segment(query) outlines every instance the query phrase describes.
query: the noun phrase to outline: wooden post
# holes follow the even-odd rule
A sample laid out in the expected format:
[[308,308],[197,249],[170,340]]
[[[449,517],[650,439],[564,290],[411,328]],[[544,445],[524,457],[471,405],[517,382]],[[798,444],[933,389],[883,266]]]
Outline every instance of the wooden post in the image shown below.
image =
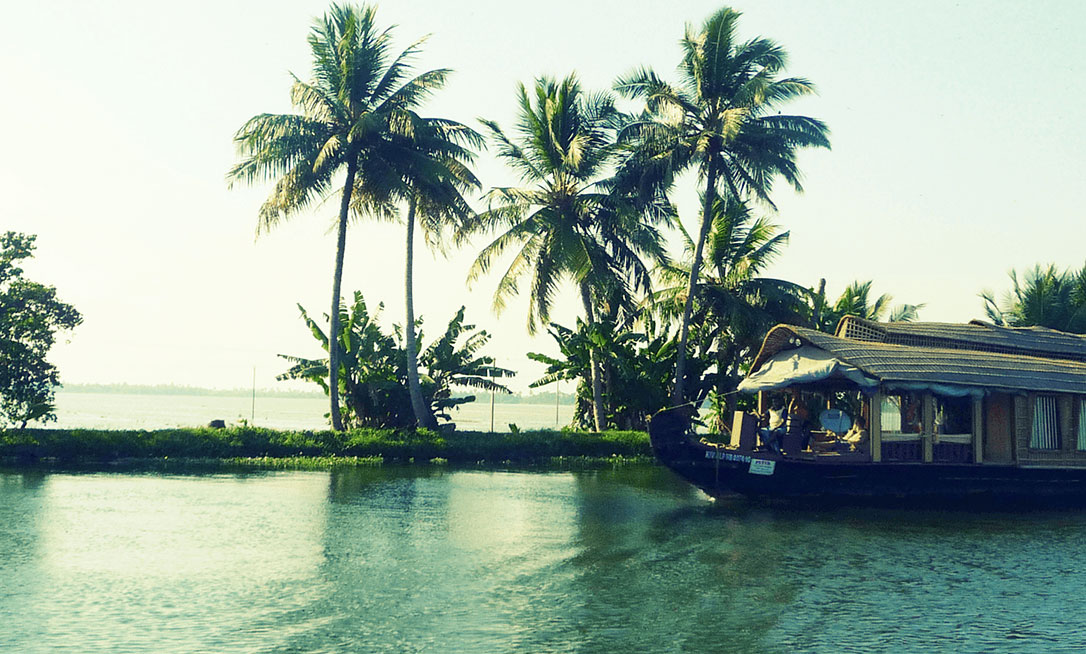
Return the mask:
[[972,428],[973,442],[973,455],[974,463],[983,463],[983,426],[984,422],[983,415],[983,400],[979,397],[973,397],[973,404]]
[[933,461],[934,410],[935,409],[934,398],[930,393],[925,393],[922,397],[922,414],[923,418],[922,429],[922,437],[923,459],[924,463],[929,463]]
[[768,405],[766,393],[763,391],[759,391],[757,394],[757,411],[759,415],[764,416],[769,408]]
[[556,379],[555,394],[556,396],[555,412],[556,419],[555,424],[556,430],[559,426],[559,412],[560,390],[560,380]]
[[871,457],[872,462],[881,462],[881,407],[883,395],[880,391],[873,395],[869,401],[869,417],[868,426]]

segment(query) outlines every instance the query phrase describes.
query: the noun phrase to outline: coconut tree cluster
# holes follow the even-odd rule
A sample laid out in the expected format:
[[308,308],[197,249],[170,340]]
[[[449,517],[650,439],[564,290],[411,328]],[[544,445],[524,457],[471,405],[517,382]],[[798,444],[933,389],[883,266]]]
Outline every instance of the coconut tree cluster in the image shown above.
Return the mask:
[[[779,321],[824,327],[846,314],[882,318],[888,295],[869,302],[870,283],[852,285],[836,304],[826,301],[824,284],[816,291],[764,274],[786,244],[789,234],[767,217],[776,209],[771,196],[778,182],[802,191],[796,155],[805,148],[829,148],[828,129],[820,120],[784,111],[790,102],[814,93],[811,81],[786,74],[787,52],[770,38],[739,39],[739,13],[726,7],[684,32],[675,76],[642,67],[616,79],[612,89],[585,89],[574,71],[560,78],[541,76],[516,88],[513,125],[482,118],[478,129],[425,113],[425,103],[450,77],[447,68],[416,72],[411,64],[425,40],[396,51],[391,28],[378,28],[375,8],[335,5],[312,26],[308,39],[313,63],[309,79],[294,78],[291,95],[295,113],[254,115],[234,136],[241,160],[229,173],[231,182],[272,182],[272,192],[259,210],[258,234],[334,195],[338,202],[332,298],[326,329],[302,311],[308,326],[328,352],[327,360],[293,358],[288,377],[318,380],[330,395],[330,418],[335,429],[361,422],[382,383],[398,398],[395,421],[437,427],[433,360],[421,375],[413,270],[415,230],[433,247],[479,247],[467,281],[497,280],[492,305],[499,314],[521,293],[528,298],[527,331],[549,331],[564,358],[531,354],[549,367],[536,386],[567,378],[578,380],[578,422],[591,429],[642,428],[648,415],[665,405],[728,396],[749,363],[765,330]],[[347,233],[354,218],[399,219],[406,229],[405,312],[396,345],[377,329],[360,295],[344,308],[341,285]],[[475,157],[485,147],[518,177],[515,186],[485,186],[472,171]],[[695,177],[700,210],[695,231],[687,232],[675,207],[682,176]],[[552,324],[551,313],[563,288],[577,295],[582,314],[573,328]],[[477,357],[446,379],[472,379],[472,370],[497,370]],[[899,318],[915,317],[917,306],[905,306]],[[633,104],[632,111],[619,110],[620,97]]]
[[1081,269],[1061,270],[1052,263],[1044,266],[1037,264],[1024,272],[1021,278],[1014,269],[1008,273],[1012,286],[998,302],[992,291],[983,291],[981,295],[988,318],[996,324],[1017,327],[1039,326],[1074,333],[1086,333],[1086,264]]

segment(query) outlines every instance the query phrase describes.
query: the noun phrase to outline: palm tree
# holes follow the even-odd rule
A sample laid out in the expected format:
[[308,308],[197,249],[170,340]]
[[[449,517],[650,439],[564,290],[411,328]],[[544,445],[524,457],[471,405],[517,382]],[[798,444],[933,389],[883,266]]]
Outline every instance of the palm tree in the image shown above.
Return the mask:
[[[634,311],[633,293],[650,289],[651,277],[643,259],[665,260],[665,247],[653,222],[669,220],[670,208],[659,203],[657,195],[646,199],[607,174],[620,162],[621,151],[614,138],[620,117],[609,94],[585,95],[573,74],[559,82],[548,78],[537,79],[531,96],[523,84],[519,86],[518,139],[511,139],[493,121],[483,121],[498,149],[498,155],[520,174],[527,186],[496,188],[488,192],[488,207],[465,232],[501,230],[501,234],[480,252],[468,276],[472,282],[488,271],[494,259],[511,248],[517,253],[499,283],[494,296],[495,311],[502,310],[524,276],[531,275],[528,329],[533,334],[539,325],[548,323],[552,300],[562,280],[571,280],[579,290],[588,326],[597,323],[599,307]],[[590,371],[595,429],[603,429],[606,420],[598,356],[593,352]]]
[[[227,174],[232,183],[275,180],[274,189],[259,211],[258,235],[334,192],[339,173],[345,172],[339,206],[329,333],[339,333],[342,275],[348,217],[351,213],[389,218],[395,215],[396,189],[402,189],[404,164],[410,157],[410,130],[418,121],[413,109],[434,90],[443,84],[449,71],[436,69],[412,77],[408,59],[418,52],[421,39],[393,58],[390,31],[376,28],[374,8],[333,5],[326,15],[314,22],[308,40],[313,60],[312,81],[304,82],[295,76],[290,98],[298,114],[258,114],[245,123],[233,137],[242,160]],[[343,422],[339,405],[339,347],[335,338],[331,340],[329,376],[332,427],[342,431]]]
[[[717,395],[729,398],[726,409],[734,408],[734,395],[726,395],[736,388],[743,364],[752,358],[768,328],[783,322],[797,324],[806,321],[806,288],[788,281],[761,276],[766,267],[777,257],[788,240],[790,234],[764,218],[754,219],[747,207],[718,197],[713,206],[713,221],[706,245],[706,270],[697,287],[697,296],[691,312],[695,322],[703,326],[700,339],[702,347],[715,346]],[[653,298],[656,311],[669,320],[681,315],[686,306],[688,289],[684,282],[690,278],[690,260],[686,264],[662,267],[659,274],[666,286],[655,293]],[[688,255],[692,258],[696,246],[683,230]]]
[[1005,294],[1001,307],[990,290],[981,293],[987,315],[995,324],[1017,326],[1041,326],[1074,333],[1086,333],[1086,265],[1079,271],[1061,271],[1051,264],[1046,267],[1037,265],[1026,271],[1021,281],[1013,269],[1009,273],[1012,283],[1012,290]]
[[414,228],[417,218],[427,243],[433,248],[442,249],[443,233],[458,230],[473,213],[462,193],[480,186],[469,165],[475,157],[471,147],[481,147],[482,139],[478,133],[456,122],[436,119],[418,119],[412,130],[413,144],[406,145],[412,155],[405,178],[407,209],[406,224],[405,293],[406,316],[405,331],[408,385],[413,409],[419,426],[437,430],[437,421],[422,393],[418,371],[418,353],[413,291]]
[[798,191],[802,189],[795,154],[800,147],[829,147],[828,129],[822,122],[808,117],[779,114],[776,108],[790,100],[814,93],[814,86],[804,78],[777,78],[786,65],[786,52],[774,42],[763,37],[740,43],[735,32],[740,13],[725,7],[711,16],[699,31],[689,24],[682,41],[683,57],[679,67],[681,85],[671,86],[650,69],[641,69],[616,82],[616,89],[627,96],[646,101],[646,116],[624,129],[624,137],[640,144],[651,175],[666,181],[674,173],[694,166],[704,184],[702,218],[687,285],[688,291],[681,321],[680,342],[672,399],[675,404],[682,403],[687,340],[693,299],[702,262],[704,244],[711,227],[713,207],[718,196],[737,203],[751,196],[773,206],[769,196],[775,178],[782,177]]
[[808,291],[810,303],[810,322],[815,328],[828,333],[834,333],[840,320],[846,316],[855,316],[874,322],[882,321],[889,310],[889,322],[915,322],[925,304],[901,304],[891,308],[892,296],[888,294],[883,294],[871,300],[872,280],[862,281],[854,281],[848,285],[835,302],[831,306],[826,299],[825,290],[825,280],[821,279],[817,290]]

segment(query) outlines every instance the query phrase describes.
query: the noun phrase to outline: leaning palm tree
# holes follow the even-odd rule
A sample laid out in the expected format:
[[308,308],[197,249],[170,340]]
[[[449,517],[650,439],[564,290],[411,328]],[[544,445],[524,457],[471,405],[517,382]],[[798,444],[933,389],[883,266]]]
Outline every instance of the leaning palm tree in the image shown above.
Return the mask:
[[[733,408],[735,396],[728,393],[736,388],[744,363],[749,363],[767,330],[777,323],[801,324],[806,318],[806,288],[789,281],[763,276],[765,269],[779,254],[788,241],[789,233],[765,218],[754,218],[747,206],[717,198],[713,208],[713,223],[706,242],[705,273],[700,276],[692,314],[695,323],[702,325],[701,347],[715,349],[699,353],[713,356],[717,367],[716,384],[718,396],[728,398],[728,408]],[[680,317],[686,305],[690,267],[696,245],[686,232],[681,230],[688,258],[686,263],[661,267],[658,273],[663,285],[653,296],[653,309],[665,319],[672,320]]]
[[[501,312],[509,298],[518,293],[521,278],[531,275],[528,332],[548,323],[552,301],[559,285],[567,279],[579,289],[587,325],[596,324],[599,307],[634,309],[633,294],[650,289],[651,279],[644,258],[663,260],[666,252],[660,234],[652,223],[670,217],[670,209],[627,189],[611,175],[622,154],[614,139],[620,117],[609,94],[586,95],[573,74],[560,81],[540,77],[531,91],[519,85],[517,139],[509,138],[495,122],[483,121],[497,147],[498,155],[520,174],[525,186],[492,189],[488,194],[488,207],[464,232],[501,231],[500,235],[481,251],[468,275],[471,282],[488,272],[494,260],[509,249],[517,253],[502,276],[494,296],[494,309]],[[600,361],[593,351],[589,374],[593,397],[593,419],[597,430],[604,428],[606,418],[602,395]]]
[[699,30],[688,24],[682,43],[683,57],[679,67],[681,83],[677,86],[668,83],[651,70],[644,68],[616,81],[616,89],[627,96],[646,101],[646,115],[624,129],[624,137],[639,144],[650,174],[665,180],[680,170],[694,167],[704,184],[702,217],[687,285],[688,291],[680,328],[680,342],[672,400],[682,404],[687,339],[697,279],[702,265],[703,247],[712,223],[712,208],[719,195],[734,203],[753,197],[773,206],[769,196],[775,179],[780,176],[797,190],[802,189],[795,157],[799,147],[829,147],[827,127],[820,121],[805,116],[781,115],[777,110],[783,103],[813,93],[813,84],[802,78],[777,78],[787,62],[784,50],[770,39],[756,38],[742,43],[735,34],[740,13],[725,7],[710,17]]
[[447,120],[428,119],[417,121],[412,130],[413,142],[407,146],[412,155],[405,177],[407,212],[406,219],[405,294],[406,315],[405,332],[408,386],[412,405],[418,424],[424,428],[437,429],[437,421],[430,406],[423,397],[418,370],[418,354],[413,287],[413,262],[415,225],[417,220],[427,243],[433,248],[442,249],[445,233],[458,231],[469,218],[474,215],[463,193],[480,185],[469,166],[474,158],[473,147],[482,147],[482,138],[478,133],[461,124]]
[[[315,22],[308,37],[313,62],[312,79],[306,83],[295,76],[290,98],[298,114],[258,114],[245,123],[233,137],[242,160],[227,174],[232,183],[275,180],[274,189],[259,211],[258,235],[335,192],[340,173],[345,173],[340,197],[329,333],[339,333],[342,275],[348,218],[353,207],[355,214],[389,218],[395,215],[396,189],[402,188],[404,159],[411,151],[403,146],[416,119],[414,108],[446,79],[448,71],[440,68],[412,77],[408,59],[418,52],[419,41],[393,57],[390,29],[377,29],[374,8],[333,5],[327,14]],[[344,427],[339,405],[339,348],[335,339],[331,340],[329,375],[332,426],[339,431]]]

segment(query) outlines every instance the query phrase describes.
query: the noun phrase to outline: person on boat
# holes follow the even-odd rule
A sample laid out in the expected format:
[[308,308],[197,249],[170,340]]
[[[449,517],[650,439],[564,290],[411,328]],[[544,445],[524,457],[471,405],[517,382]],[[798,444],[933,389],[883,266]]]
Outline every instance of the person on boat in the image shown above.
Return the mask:
[[811,436],[810,427],[810,412],[802,401],[801,393],[794,389],[791,401],[787,410],[785,433],[790,434],[799,434],[801,443],[800,450],[808,449]]
[[779,454],[781,453],[781,441],[785,432],[787,417],[787,413],[782,402],[776,401],[769,411],[767,426],[759,429],[759,436],[764,446]]
[[842,438],[842,442],[848,444],[850,451],[866,451],[869,438],[866,419],[861,415],[859,415],[850,429]]

